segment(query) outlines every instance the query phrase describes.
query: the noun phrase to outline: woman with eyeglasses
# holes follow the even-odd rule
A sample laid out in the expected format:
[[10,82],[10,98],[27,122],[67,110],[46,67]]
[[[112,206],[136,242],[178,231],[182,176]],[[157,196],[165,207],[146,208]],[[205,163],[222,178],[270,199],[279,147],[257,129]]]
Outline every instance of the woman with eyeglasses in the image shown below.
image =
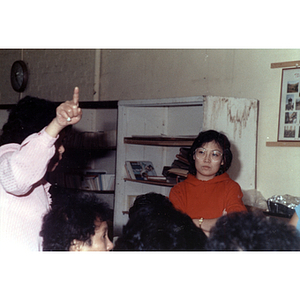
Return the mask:
[[190,150],[189,157],[190,167],[187,179],[179,183],[172,188],[169,196],[170,200],[177,209],[185,213],[191,217],[196,225],[199,227],[208,235],[210,230],[215,224],[218,218],[225,214],[232,212],[247,211],[242,200],[243,195],[240,187],[238,183],[231,179],[227,173],[232,161],[232,153],[230,149],[230,143],[227,137],[223,134],[214,130],[207,130],[199,133]]

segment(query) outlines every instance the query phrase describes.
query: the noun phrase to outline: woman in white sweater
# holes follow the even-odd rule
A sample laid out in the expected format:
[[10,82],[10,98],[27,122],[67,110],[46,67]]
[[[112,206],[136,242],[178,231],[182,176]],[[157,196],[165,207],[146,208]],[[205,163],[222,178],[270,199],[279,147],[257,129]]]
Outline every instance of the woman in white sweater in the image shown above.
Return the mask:
[[28,96],[20,100],[10,113],[7,123],[3,127],[0,141],[0,251],[37,251],[41,250],[42,241],[39,235],[42,223],[42,218],[49,209],[51,199],[48,192],[50,185],[44,178],[48,169],[53,170],[59,161],[50,161],[54,158],[60,160],[64,151],[62,144],[63,129],[69,125],[75,124],[80,121],[82,114],[79,104],[79,89],[75,87],[72,101],[67,101],[58,106],[54,103],[49,101]]

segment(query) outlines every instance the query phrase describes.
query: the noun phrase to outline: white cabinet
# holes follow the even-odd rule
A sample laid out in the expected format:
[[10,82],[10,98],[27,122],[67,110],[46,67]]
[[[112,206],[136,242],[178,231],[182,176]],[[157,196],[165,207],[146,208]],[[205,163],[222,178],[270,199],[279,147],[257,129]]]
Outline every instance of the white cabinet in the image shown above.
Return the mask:
[[[257,141],[258,106],[259,102],[255,99],[219,97],[207,96],[204,99],[204,109],[203,130],[213,129],[225,133],[231,143],[231,150],[233,154],[233,159],[232,164],[228,172],[231,178],[239,183],[243,191],[256,189],[256,163]],[[243,199],[245,203],[247,195],[245,191]]]
[[[147,181],[141,181],[137,182],[126,180],[127,176],[125,166],[125,161],[151,161],[154,165],[157,175],[161,175],[164,166],[170,166],[179,152],[179,148],[185,146],[191,146],[195,136],[202,130],[203,118],[203,97],[189,97],[185,98],[152,99],[148,100],[123,100],[118,102],[118,125],[117,148],[115,197],[114,218],[114,236],[118,236],[121,232],[128,219],[128,211],[135,197],[138,195],[153,191],[168,196],[171,186],[168,184],[151,184]],[[156,142],[153,138],[158,136],[167,139]],[[138,137],[142,137],[146,138],[141,141]],[[172,137],[171,141],[166,138]]]

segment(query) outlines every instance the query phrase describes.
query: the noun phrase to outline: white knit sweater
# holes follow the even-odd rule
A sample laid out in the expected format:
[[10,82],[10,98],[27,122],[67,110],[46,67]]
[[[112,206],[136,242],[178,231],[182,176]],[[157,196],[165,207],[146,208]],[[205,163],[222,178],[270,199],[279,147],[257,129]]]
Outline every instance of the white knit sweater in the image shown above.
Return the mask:
[[31,135],[23,141],[22,145],[16,144],[8,144],[0,147],[0,251],[36,251],[41,250],[41,238],[39,235],[41,228],[43,215],[49,210],[49,206],[51,199],[48,192],[50,185],[43,179],[46,172],[48,163],[55,152],[55,148],[54,144],[57,139],[50,136],[43,129],[41,132]]

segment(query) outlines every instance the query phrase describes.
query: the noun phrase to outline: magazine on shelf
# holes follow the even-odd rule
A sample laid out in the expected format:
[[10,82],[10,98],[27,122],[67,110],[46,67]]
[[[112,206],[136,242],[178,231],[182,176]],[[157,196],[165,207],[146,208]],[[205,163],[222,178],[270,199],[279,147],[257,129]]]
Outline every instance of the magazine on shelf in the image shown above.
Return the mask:
[[152,178],[151,180],[155,180],[153,178],[158,177],[162,177],[161,176],[157,176],[157,174],[153,164],[151,161],[126,161],[125,163],[125,167],[129,178],[137,180],[148,180],[148,178]]

